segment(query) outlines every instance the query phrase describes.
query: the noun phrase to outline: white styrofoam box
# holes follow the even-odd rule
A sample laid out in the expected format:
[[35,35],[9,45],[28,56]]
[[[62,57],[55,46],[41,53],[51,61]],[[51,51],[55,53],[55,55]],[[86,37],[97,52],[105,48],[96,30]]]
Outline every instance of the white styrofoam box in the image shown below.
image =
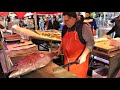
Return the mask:
[[104,59],[96,56],[94,56],[94,60],[95,59],[99,61],[103,62],[107,64],[109,64],[109,60]]

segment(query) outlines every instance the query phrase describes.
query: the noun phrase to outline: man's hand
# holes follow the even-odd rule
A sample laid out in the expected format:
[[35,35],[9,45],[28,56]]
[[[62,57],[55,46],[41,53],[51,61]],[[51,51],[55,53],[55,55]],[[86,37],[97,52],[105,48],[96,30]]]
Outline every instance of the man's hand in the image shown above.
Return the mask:
[[96,33],[96,30],[93,30],[93,34],[95,37]]
[[112,40],[112,37],[109,35],[103,35],[102,38],[106,38]]
[[79,64],[81,64],[85,62],[86,61],[86,57],[82,56],[80,56],[78,60]]
[[59,49],[55,51],[52,52],[56,53],[56,56],[59,56],[61,52],[61,50]]

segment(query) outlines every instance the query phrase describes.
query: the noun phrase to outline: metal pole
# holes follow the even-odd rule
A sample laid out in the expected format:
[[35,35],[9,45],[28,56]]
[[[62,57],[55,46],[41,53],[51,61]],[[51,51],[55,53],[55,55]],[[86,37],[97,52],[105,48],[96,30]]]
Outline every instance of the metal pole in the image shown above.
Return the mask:
[[35,24],[35,30],[39,29],[38,28],[37,21],[37,17],[36,12],[34,12],[34,16]]
[[6,17],[4,17],[4,22],[5,30],[6,32],[6,19],[5,21]]

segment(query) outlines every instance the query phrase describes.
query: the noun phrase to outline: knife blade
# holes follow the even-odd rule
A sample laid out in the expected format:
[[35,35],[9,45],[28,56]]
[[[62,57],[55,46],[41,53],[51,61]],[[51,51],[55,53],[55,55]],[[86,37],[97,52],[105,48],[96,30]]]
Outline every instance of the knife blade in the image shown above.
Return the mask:
[[73,61],[75,62],[71,62],[67,64],[63,65],[60,66],[53,69],[53,73],[54,72],[61,70],[66,67],[70,66],[74,64],[79,64],[79,62],[77,61]]

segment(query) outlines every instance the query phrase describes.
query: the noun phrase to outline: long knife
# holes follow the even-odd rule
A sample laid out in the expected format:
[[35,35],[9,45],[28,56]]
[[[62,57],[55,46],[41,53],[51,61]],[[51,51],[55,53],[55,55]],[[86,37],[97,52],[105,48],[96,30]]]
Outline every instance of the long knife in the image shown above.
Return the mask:
[[64,68],[66,68],[64,67],[70,66],[74,64],[79,64],[78,61],[73,61],[75,62],[71,62],[67,64],[63,65],[60,66]]
[[79,64],[79,62],[77,61],[73,61],[75,62],[71,62],[67,64],[63,65],[60,66],[53,69],[53,73],[54,72],[58,71],[66,67],[70,66],[74,64]]

